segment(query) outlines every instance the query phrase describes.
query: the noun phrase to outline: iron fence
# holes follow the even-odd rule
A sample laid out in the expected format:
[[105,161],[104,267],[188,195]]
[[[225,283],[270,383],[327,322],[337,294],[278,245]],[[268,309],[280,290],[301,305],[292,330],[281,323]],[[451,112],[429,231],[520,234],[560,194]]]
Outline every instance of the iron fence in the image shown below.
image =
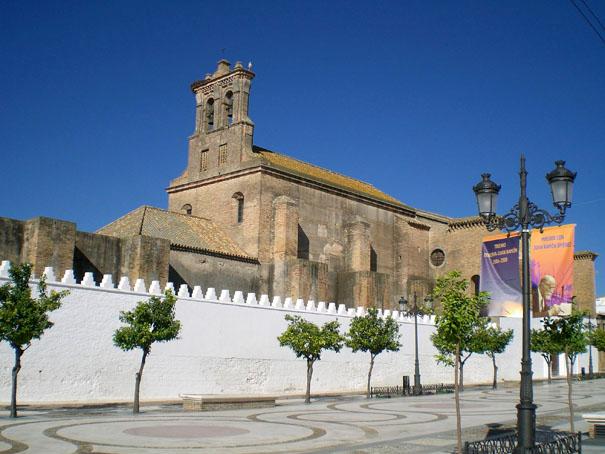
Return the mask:
[[[526,453],[529,454],[569,454],[582,452],[582,440],[581,432],[576,433],[541,430],[536,430],[536,444],[534,448]],[[513,432],[498,436],[489,439],[472,442],[466,442],[464,448],[464,454],[506,454],[513,453],[517,443],[517,434]]]
[[[403,396],[409,396],[413,395],[413,388],[410,386],[409,381],[404,380],[403,386],[394,386],[372,387],[370,389],[370,397],[380,397]],[[421,385],[422,394],[432,394],[449,393],[454,392],[454,384],[447,384],[439,383],[441,384]]]

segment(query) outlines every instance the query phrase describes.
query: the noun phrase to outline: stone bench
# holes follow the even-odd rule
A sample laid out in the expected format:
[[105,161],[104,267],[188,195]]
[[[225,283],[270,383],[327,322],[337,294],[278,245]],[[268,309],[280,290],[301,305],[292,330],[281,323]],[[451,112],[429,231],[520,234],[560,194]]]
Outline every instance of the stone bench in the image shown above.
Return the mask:
[[260,408],[275,407],[276,398],[273,396],[244,396],[222,395],[208,395],[182,394],[181,396],[184,411],[205,411],[231,409],[254,408]]
[[605,412],[598,412],[594,413],[587,413],[582,415],[583,418],[587,423],[589,427],[589,434],[591,438],[605,438]]

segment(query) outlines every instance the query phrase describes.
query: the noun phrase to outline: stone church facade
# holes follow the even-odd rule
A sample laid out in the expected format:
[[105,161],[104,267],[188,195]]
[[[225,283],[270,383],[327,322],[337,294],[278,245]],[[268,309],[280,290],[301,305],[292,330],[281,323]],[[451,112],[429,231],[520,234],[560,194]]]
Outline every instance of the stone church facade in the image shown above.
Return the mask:
[[[481,243],[487,232],[477,217],[454,219],[408,206],[369,184],[254,145],[254,124],[248,113],[252,79],[256,75],[238,62],[233,66],[221,59],[215,71],[191,86],[196,101],[195,128],[189,139],[188,164],[182,175],[171,181],[168,189],[168,210],[143,206],[93,233],[78,232],[73,223],[42,218],[22,222],[0,217],[0,257],[14,261],[34,261],[38,273],[49,264],[59,269],[74,268],[77,275],[93,270],[96,278],[111,272],[115,283],[122,276],[209,287],[338,303],[355,306],[395,307],[400,297],[416,293],[421,300],[430,291],[436,277],[456,268],[474,284],[478,285]],[[582,308],[595,309],[594,252],[576,253],[574,272],[577,300]]]

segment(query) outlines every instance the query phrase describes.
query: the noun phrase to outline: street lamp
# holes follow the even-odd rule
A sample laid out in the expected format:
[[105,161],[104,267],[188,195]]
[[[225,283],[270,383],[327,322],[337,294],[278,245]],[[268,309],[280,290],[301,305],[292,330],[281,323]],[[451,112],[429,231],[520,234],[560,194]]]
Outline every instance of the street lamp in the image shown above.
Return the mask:
[[589,337],[590,341],[589,346],[589,379],[593,379],[594,373],[593,369],[592,352],[592,331],[594,326],[592,322],[592,314],[589,314],[589,318],[587,326],[589,331]]
[[515,453],[528,453],[535,445],[535,430],[536,426],[535,413],[536,406],[533,402],[532,371],[530,352],[530,300],[529,239],[530,227],[543,228],[545,224],[556,223],[560,224],[564,219],[566,208],[571,206],[572,189],[576,174],[565,168],[565,161],[555,161],[556,168],[545,176],[551,188],[554,205],[560,213],[552,215],[529,201],[526,195],[526,181],[525,158],[522,154],[520,161],[520,193],[519,202],[513,207],[511,211],[503,216],[497,216],[495,209],[500,186],[490,180],[490,174],[482,174],[482,181],[473,187],[477,200],[480,215],[489,232],[497,229],[509,232],[521,229],[522,251],[522,287],[523,309],[523,332],[520,392],[520,401],[517,405],[517,421],[518,443]]
[[422,395],[422,390],[419,363],[418,340],[418,326],[417,321],[418,315],[423,315],[430,312],[432,301],[427,297],[425,298],[423,307],[419,307],[417,303],[417,295],[415,291],[413,294],[413,306],[402,296],[399,301],[400,312],[405,314],[414,316],[415,349],[415,369],[414,376],[413,395]]

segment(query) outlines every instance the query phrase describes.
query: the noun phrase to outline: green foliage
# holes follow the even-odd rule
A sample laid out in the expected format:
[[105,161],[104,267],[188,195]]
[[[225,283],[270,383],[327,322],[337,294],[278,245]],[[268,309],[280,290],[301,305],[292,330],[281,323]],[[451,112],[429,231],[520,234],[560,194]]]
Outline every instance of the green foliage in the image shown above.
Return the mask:
[[321,354],[323,350],[332,350],[338,353],[343,346],[345,338],[340,334],[338,330],[340,326],[339,322],[335,320],[327,323],[320,327],[306,320],[299,316],[286,315],[285,319],[289,322],[289,327],[277,338],[281,346],[286,346],[292,349],[298,358],[302,357],[312,362],[321,359]]
[[589,343],[600,351],[605,351],[605,329],[601,328],[593,329],[591,333],[589,333]]
[[22,352],[28,348],[32,340],[40,338],[45,331],[53,326],[53,322],[49,321],[48,313],[59,308],[62,300],[69,292],[65,291],[60,292],[52,291],[48,293],[44,278],[40,279],[38,286],[38,298],[32,297],[32,290],[29,285],[31,275],[32,265],[26,264],[14,266],[9,270],[10,282],[0,287],[0,341],[4,341],[10,344],[12,348]]
[[481,345],[482,352],[486,354],[491,358],[497,354],[503,353],[513,337],[513,330],[502,331],[499,327],[491,326],[487,326],[487,327],[478,331],[475,337],[474,341],[477,345]]
[[437,361],[449,365],[454,365],[455,360],[452,356],[458,347],[460,352],[475,353],[483,353],[483,345],[477,342],[475,334],[487,324],[488,319],[480,316],[480,311],[488,302],[488,293],[482,292],[477,295],[471,295],[467,293],[468,284],[467,280],[463,279],[459,271],[453,271],[437,279],[432,295],[433,299],[441,302],[441,308],[435,319],[436,331],[431,338],[439,353],[436,357]]
[[124,351],[140,348],[145,352],[149,352],[153,343],[169,341],[177,338],[181,327],[180,321],[175,320],[175,310],[176,298],[172,292],[168,290],[164,293],[163,297],[153,296],[148,301],[140,301],[132,311],[121,311],[120,316],[120,321],[128,325],[119,328],[114,332],[113,343]]
[[555,356],[563,352],[562,347],[553,337],[553,333],[551,330],[541,329],[542,330],[531,329],[531,335],[530,348],[532,352],[540,353],[549,364],[552,356]]
[[348,332],[346,338],[346,344],[354,352],[360,351],[369,352],[374,357],[384,351],[398,351],[401,345],[399,342],[399,327],[396,321],[390,317],[384,319],[379,317],[377,309],[371,307],[365,316],[360,316],[353,318]]
[[586,313],[574,310],[570,316],[553,318],[548,317],[543,320],[544,330],[548,332],[553,345],[558,346],[560,352],[564,352],[573,364],[578,354],[586,352],[589,340],[585,330],[584,319]]
[[436,330],[431,338],[435,346],[439,351],[437,361],[454,366],[457,448],[458,452],[462,452],[460,397],[459,396],[460,388],[459,375],[462,371],[461,353],[465,348],[467,352],[480,347],[473,340],[473,335],[487,323],[486,319],[480,315],[481,309],[487,304],[488,296],[486,292],[481,292],[477,295],[471,295],[467,292],[468,286],[468,281],[462,278],[460,272],[452,271],[437,279],[432,295],[433,300],[441,302],[441,309],[435,317]]
[[564,352],[567,360],[568,405],[569,411],[570,431],[574,433],[574,412],[572,396],[573,396],[572,389],[573,382],[572,377],[572,369],[578,354],[585,352],[587,348],[589,339],[585,331],[584,318],[587,314],[583,312],[574,309],[570,316],[552,318],[547,316],[543,321],[543,330],[547,333],[549,345],[560,352]]

